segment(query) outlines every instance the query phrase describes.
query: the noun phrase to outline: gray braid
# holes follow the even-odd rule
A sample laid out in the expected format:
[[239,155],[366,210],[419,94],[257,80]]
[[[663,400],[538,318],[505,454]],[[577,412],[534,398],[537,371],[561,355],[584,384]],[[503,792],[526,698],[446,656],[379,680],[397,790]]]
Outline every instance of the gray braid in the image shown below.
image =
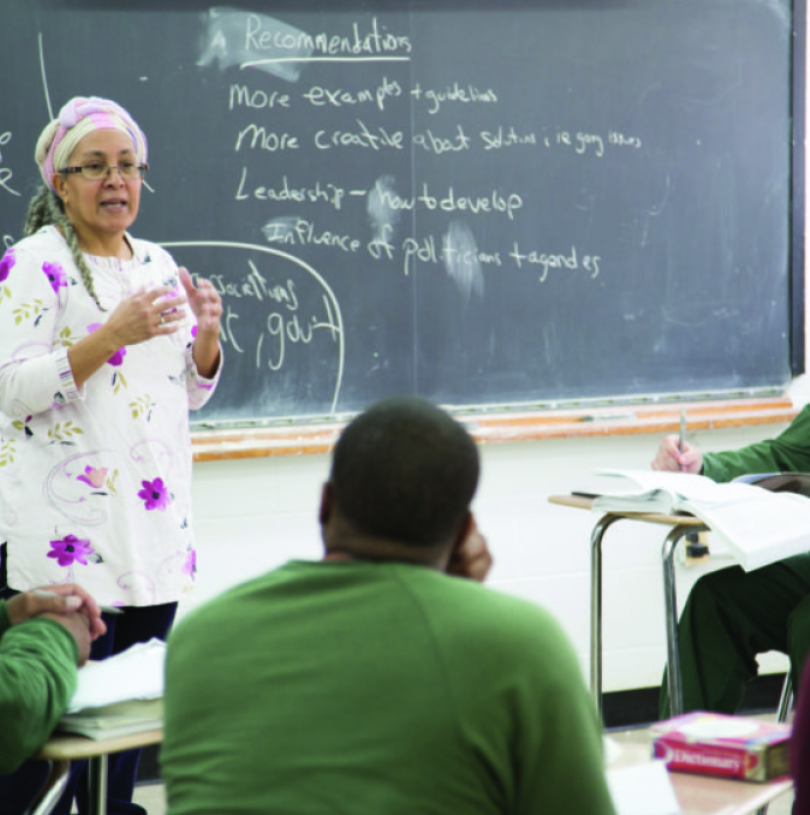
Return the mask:
[[72,224],[65,214],[63,202],[59,196],[43,184],[30,203],[24,227],[24,235],[31,235],[46,225],[54,224],[60,227],[78,268],[87,291],[101,311],[107,311],[102,306],[95,291],[94,282],[92,272],[85,259],[76,234]]

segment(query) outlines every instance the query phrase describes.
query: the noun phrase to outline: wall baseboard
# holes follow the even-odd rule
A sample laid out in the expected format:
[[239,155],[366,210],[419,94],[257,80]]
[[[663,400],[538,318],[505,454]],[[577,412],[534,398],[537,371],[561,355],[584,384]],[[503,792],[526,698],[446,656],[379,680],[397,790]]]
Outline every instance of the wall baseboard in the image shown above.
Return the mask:
[[[658,719],[658,703],[659,687],[653,687],[607,693],[603,694],[603,720],[606,729],[628,729],[647,726]],[[748,684],[739,713],[750,715],[777,710],[785,674],[769,674],[764,676],[757,677]]]

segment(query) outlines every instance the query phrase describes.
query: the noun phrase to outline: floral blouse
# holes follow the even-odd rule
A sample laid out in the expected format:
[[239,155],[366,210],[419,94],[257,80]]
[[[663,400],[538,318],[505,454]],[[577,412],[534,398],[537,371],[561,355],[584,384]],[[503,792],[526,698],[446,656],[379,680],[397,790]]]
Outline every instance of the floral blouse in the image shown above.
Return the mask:
[[188,410],[202,407],[210,397],[218,379],[201,378],[192,359],[191,347],[196,328],[193,312],[186,305],[187,318],[178,332],[121,349],[78,390],[74,382],[66,349],[99,327],[123,298],[143,287],[166,285],[181,287],[175,262],[167,252],[156,245],[127,236],[135,254],[132,260],[87,256],[102,312],[87,292],[67,244],[54,226],[48,226],[9,249],[0,261],[0,541],[7,541],[9,587],[23,591],[42,584],[78,582],[103,604],[144,606],[175,601],[191,588],[196,573],[190,497],[191,455]]

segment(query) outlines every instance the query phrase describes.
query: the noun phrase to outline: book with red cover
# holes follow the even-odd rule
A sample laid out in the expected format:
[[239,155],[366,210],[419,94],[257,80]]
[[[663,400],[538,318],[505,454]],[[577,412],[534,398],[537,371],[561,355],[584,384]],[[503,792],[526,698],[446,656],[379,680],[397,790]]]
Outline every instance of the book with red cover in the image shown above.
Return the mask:
[[758,721],[747,717],[697,711],[654,724],[651,728],[654,758],[664,759],[669,770],[691,772],[752,781],[764,782],[789,774],[789,746],[791,724]]

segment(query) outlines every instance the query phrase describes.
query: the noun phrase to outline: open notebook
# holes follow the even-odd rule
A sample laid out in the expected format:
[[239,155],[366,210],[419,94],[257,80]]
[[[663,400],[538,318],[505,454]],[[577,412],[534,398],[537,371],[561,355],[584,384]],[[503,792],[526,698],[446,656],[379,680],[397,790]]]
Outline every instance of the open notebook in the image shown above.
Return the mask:
[[[747,570],[755,569],[795,554],[810,551],[810,500],[799,492],[764,489],[757,484],[738,481],[721,484],[701,475],[643,470],[599,470],[593,483],[598,493],[593,502],[593,509],[602,512],[629,512],[673,514],[684,513],[697,517],[723,542],[740,565]],[[789,482],[780,481],[782,473],[767,476],[784,489]],[[795,482],[804,474],[789,474]]]

